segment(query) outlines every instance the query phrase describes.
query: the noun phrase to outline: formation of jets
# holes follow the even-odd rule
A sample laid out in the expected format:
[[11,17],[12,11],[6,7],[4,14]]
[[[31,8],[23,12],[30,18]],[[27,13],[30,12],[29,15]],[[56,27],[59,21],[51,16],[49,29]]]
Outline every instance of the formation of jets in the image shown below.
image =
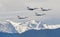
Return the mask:
[[[33,8],[27,7],[27,9],[32,11],[36,9],[39,9],[37,8]],[[52,9],[45,9],[41,7],[41,11],[48,11]]]
[[[45,13],[35,13],[36,16],[40,16],[47,15]],[[19,20],[20,19],[25,19],[29,17],[21,16],[17,16]],[[36,9],[39,9],[37,8],[33,8],[27,7],[28,10],[32,11]],[[41,11],[48,11],[52,9],[45,9],[41,7],[41,9],[40,7]]]

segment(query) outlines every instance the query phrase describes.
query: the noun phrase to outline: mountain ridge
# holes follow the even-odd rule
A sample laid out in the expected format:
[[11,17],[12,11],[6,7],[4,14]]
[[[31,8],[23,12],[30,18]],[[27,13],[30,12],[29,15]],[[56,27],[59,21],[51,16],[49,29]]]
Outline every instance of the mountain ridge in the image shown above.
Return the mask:
[[11,21],[12,20],[6,20],[5,22],[1,23],[0,24],[0,32],[4,32],[11,33],[23,33],[30,30],[39,30],[43,29],[41,30],[48,29],[55,29],[60,28],[60,25],[59,24],[55,25],[48,25],[41,22],[42,21],[36,22],[36,20],[31,20],[24,23],[19,22],[19,23]]

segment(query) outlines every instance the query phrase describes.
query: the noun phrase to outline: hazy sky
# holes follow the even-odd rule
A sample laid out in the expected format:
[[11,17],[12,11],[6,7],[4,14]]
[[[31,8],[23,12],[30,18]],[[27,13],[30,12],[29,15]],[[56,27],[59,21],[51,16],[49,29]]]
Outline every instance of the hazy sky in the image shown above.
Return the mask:
[[[47,12],[46,14],[48,15],[45,16],[45,19],[49,21],[59,20],[60,23],[60,0],[0,0],[0,20],[12,15],[14,17],[15,16],[18,15],[18,14],[21,15],[21,13],[26,13],[24,15],[28,14],[26,12],[29,12],[28,15],[29,15],[29,13],[30,13],[30,16],[35,17],[33,15],[31,15],[32,12],[30,13],[29,11],[27,11],[27,8],[26,8],[28,5],[29,7],[37,7],[37,8],[43,7],[43,8],[50,8],[50,9],[53,9],[50,11]],[[19,13],[20,13],[20,14]],[[54,20],[53,19],[54,19]]]
[[39,6],[46,7],[55,8],[59,8],[60,7],[59,2],[59,0],[0,0],[0,11],[4,11],[2,10],[7,11],[11,11],[9,10],[14,11],[18,10],[17,11],[19,10],[23,10],[26,6],[30,6],[35,7],[33,6],[37,7],[41,7]]

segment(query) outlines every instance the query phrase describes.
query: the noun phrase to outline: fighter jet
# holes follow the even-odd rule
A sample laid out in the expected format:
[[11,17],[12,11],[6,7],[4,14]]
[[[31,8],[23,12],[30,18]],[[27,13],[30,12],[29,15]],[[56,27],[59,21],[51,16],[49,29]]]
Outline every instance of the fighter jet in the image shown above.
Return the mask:
[[45,9],[41,7],[42,12],[43,11],[48,11],[52,9]]
[[37,8],[33,8],[27,7],[27,9],[32,11],[36,9],[39,9]]
[[17,16],[19,20],[20,19],[25,19],[29,17],[21,16]]
[[36,16],[40,16],[47,15],[45,13],[35,13]]

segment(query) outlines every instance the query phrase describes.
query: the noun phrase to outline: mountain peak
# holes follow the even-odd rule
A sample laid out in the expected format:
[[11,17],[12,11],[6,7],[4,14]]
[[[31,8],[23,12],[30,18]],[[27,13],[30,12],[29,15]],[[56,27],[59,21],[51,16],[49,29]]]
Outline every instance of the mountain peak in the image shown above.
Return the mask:
[[59,24],[55,25],[50,25],[44,24],[44,23],[40,21],[41,22],[36,22],[36,20],[31,20],[27,22],[23,23],[19,22],[21,23],[14,22],[10,20],[6,20],[5,22],[1,23],[0,24],[0,32],[4,32],[11,33],[22,33],[29,30],[35,30],[48,29],[55,29],[60,28],[60,25]]

